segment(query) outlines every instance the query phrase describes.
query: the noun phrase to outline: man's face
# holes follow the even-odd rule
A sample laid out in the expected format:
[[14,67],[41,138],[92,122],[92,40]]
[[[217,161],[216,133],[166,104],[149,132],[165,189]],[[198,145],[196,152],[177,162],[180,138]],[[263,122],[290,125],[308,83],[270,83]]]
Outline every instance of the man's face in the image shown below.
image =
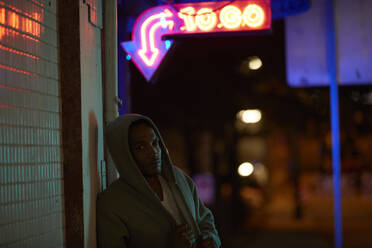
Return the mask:
[[129,140],[130,149],[135,161],[137,164],[140,170],[145,177],[149,177],[157,175],[161,173],[161,150],[159,142],[159,139],[153,129],[149,126],[145,124],[140,124],[135,126],[130,129]]

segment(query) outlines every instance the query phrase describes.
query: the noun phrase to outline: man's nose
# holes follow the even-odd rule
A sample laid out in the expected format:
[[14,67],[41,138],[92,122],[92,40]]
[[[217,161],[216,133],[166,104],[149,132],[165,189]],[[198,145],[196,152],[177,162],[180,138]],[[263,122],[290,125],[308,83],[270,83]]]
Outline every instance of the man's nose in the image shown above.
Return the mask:
[[149,150],[149,155],[153,158],[157,158],[158,156],[158,151],[156,147],[151,147]]

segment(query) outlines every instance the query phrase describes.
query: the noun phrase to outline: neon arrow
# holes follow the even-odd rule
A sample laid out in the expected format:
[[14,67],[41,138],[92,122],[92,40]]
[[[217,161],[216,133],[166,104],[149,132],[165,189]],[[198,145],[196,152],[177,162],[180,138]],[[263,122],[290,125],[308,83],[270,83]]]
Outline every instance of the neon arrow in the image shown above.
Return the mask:
[[133,32],[132,39],[133,41],[121,43],[125,50],[132,58],[136,65],[144,75],[147,80],[150,80],[166,54],[168,50],[162,38],[163,35],[171,33],[174,27],[174,20],[167,20],[167,18],[171,18],[174,14],[168,9],[164,9],[164,7],[155,7],[144,13],[137,19]]
[[[165,27],[169,26],[169,30],[173,30],[174,22],[172,21],[166,21],[166,17],[171,17],[174,15],[166,8],[163,13],[153,15],[146,19],[146,20],[141,26],[141,44],[142,48],[138,52],[139,56],[140,56],[147,66],[152,66],[159,54],[159,50],[155,44],[155,31],[160,27],[167,28]],[[160,22],[158,21],[151,26],[150,30],[147,36],[147,30],[150,23],[160,18]],[[148,46],[150,46],[150,51],[148,51]]]
[[[167,21],[163,22],[158,22],[151,26],[148,37],[146,37],[146,33],[142,33],[144,34],[142,38],[141,36],[142,43],[142,47],[138,52],[139,55],[147,66],[153,66],[156,59],[159,55],[160,52],[158,48],[156,47],[155,42],[155,32],[156,32],[158,28],[163,27],[169,26],[169,30],[173,30],[174,22],[172,21]],[[150,50],[148,52],[148,45],[150,46]]]
[[228,34],[235,32],[266,30],[271,28],[271,9],[270,0],[237,0],[233,1],[202,2],[166,5],[151,8],[142,13],[137,19],[132,32],[132,41],[120,43],[135,64],[145,77],[147,81],[150,81],[172,44],[172,40],[165,41],[161,38],[166,35],[175,35],[179,36],[185,34],[190,35],[207,34],[224,33]]

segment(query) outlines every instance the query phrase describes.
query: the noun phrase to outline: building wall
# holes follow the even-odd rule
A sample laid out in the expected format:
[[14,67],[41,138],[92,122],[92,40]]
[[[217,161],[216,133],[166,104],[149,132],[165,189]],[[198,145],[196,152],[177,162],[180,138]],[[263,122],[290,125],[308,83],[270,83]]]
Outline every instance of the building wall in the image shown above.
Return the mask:
[[56,0],[2,0],[0,4],[0,247],[64,247],[64,226],[62,158],[61,153],[61,108],[58,63],[56,12]]
[[84,247],[96,247],[96,223],[95,216],[96,196],[101,187],[100,176],[102,162],[104,158],[103,149],[103,116],[102,75],[101,40],[102,18],[102,11],[101,0],[92,0],[84,2],[80,0],[80,39],[81,61],[81,104],[82,140],[83,172],[83,196],[84,218]]

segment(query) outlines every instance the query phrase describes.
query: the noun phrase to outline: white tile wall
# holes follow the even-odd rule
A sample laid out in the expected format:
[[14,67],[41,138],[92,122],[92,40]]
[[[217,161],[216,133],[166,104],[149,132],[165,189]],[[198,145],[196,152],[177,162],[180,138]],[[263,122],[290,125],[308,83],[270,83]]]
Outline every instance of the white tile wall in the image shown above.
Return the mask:
[[37,12],[41,17],[40,21],[33,19],[33,24],[40,26],[41,36],[37,37],[11,27],[7,20],[5,24],[0,24],[5,32],[0,39],[0,247],[64,247],[63,204],[63,183],[61,149],[60,100],[58,73],[58,60],[56,22],[56,0],[1,0],[0,8],[5,8],[8,13],[18,13],[20,22],[31,17]]

